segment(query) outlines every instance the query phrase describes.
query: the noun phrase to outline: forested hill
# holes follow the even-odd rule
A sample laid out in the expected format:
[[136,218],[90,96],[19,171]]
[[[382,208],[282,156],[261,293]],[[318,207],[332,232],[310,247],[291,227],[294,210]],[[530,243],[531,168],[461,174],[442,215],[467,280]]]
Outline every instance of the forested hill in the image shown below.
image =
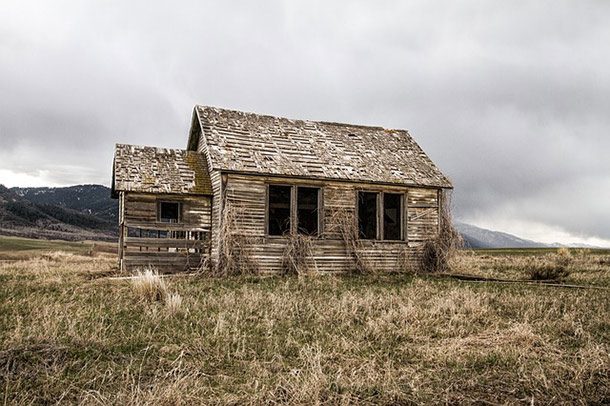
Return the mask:
[[40,204],[57,206],[64,208],[75,210],[81,213],[95,216],[107,221],[113,221],[116,223],[118,215],[118,200],[110,198],[110,190],[107,186],[90,184],[92,185],[81,185],[66,187],[51,188],[47,187],[25,188],[16,187],[11,189],[15,193],[20,196],[33,203]]
[[0,184],[0,234],[40,238],[76,240],[85,239],[101,239],[108,240],[116,238],[117,230],[117,200],[111,199],[109,188],[98,185],[85,185],[60,188],[14,188],[8,189]]

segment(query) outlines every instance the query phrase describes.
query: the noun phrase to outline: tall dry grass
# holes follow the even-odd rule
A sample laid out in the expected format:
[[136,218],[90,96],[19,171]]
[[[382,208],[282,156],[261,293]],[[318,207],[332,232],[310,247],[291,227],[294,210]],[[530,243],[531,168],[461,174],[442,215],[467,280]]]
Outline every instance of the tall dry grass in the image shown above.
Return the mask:
[[[403,276],[375,276],[308,278],[166,278],[166,285],[189,304],[182,317],[167,317],[166,304],[144,300],[135,293],[130,281],[99,278],[101,268],[113,266],[114,260],[75,256],[61,260],[37,259],[0,264],[0,399],[9,404],[83,403],[88,404],[339,404],[407,404],[411,403],[454,404],[604,404],[610,397],[610,298],[605,291],[564,289],[533,286],[477,284]],[[609,255],[573,253],[571,277],[610,286]],[[527,256],[474,254],[466,258],[472,267],[489,266],[509,268]]]
[[156,302],[160,302],[164,305],[169,316],[183,315],[184,309],[182,305],[183,301],[182,296],[176,292],[172,292],[169,285],[163,277],[159,275],[158,270],[151,268],[144,268],[146,269],[136,271],[136,275],[130,280],[135,297],[143,301],[152,303]]
[[142,270],[137,270],[135,275],[132,280],[132,286],[136,296],[146,301],[160,301],[165,300],[169,293],[166,283],[160,276],[157,270],[151,268],[147,268]]

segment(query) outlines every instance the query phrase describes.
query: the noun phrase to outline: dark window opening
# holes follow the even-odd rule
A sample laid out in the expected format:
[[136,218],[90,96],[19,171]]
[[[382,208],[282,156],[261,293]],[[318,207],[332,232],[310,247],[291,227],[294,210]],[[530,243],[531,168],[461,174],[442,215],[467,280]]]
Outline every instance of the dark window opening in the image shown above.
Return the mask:
[[180,221],[180,210],[181,206],[179,202],[159,202],[159,218],[161,222],[176,223]]
[[383,219],[384,223],[383,222],[384,240],[402,240],[401,230],[402,231],[401,195],[399,194],[384,193],[383,197],[384,203]]
[[311,235],[318,235],[318,225],[319,221],[318,214],[318,204],[319,188],[303,187],[297,187],[297,216],[298,232],[302,234]]
[[371,192],[358,192],[358,228],[360,237],[366,239],[376,239],[377,235],[377,193]]
[[269,235],[282,235],[290,233],[291,223],[290,224],[291,196],[291,187],[287,186],[269,185],[268,210]]

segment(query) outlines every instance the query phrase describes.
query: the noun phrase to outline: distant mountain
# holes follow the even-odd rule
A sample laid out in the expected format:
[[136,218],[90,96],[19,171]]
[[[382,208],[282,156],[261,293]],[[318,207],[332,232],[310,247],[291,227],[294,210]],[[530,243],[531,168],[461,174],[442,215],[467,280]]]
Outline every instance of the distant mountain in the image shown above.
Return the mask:
[[16,188],[8,189],[0,184],[0,233],[4,234],[40,238],[52,238],[73,240],[84,239],[115,239],[117,234],[116,217],[117,205],[116,201],[111,199],[109,189],[103,186],[95,185],[87,185],[62,188]]
[[471,225],[459,222],[454,223],[456,228],[462,236],[466,247],[471,248],[538,248],[551,247],[555,246],[524,239],[515,236],[507,233],[489,230],[481,228]]
[[116,223],[118,214],[118,200],[110,198],[110,189],[103,185],[80,185],[76,186],[52,188],[46,187],[24,188],[18,187],[10,188],[13,192],[33,203],[56,206],[69,209],[75,210],[83,214],[91,215]]

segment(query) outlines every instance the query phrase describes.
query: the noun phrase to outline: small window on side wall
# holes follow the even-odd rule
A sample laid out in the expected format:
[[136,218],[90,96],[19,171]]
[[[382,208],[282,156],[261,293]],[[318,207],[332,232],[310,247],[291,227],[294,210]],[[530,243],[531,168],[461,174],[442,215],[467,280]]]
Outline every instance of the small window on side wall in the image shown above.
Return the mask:
[[290,233],[291,225],[290,216],[291,206],[291,186],[269,185],[268,194],[268,231],[269,235],[279,235],[279,236]]
[[360,238],[367,239],[377,239],[377,201],[378,193],[372,192],[358,192],[358,229]]
[[384,240],[402,240],[402,194],[384,193],[383,198],[384,207],[383,212],[383,226]]
[[181,202],[159,202],[158,212],[159,214],[159,221],[169,223],[176,223],[180,221],[181,215]]

